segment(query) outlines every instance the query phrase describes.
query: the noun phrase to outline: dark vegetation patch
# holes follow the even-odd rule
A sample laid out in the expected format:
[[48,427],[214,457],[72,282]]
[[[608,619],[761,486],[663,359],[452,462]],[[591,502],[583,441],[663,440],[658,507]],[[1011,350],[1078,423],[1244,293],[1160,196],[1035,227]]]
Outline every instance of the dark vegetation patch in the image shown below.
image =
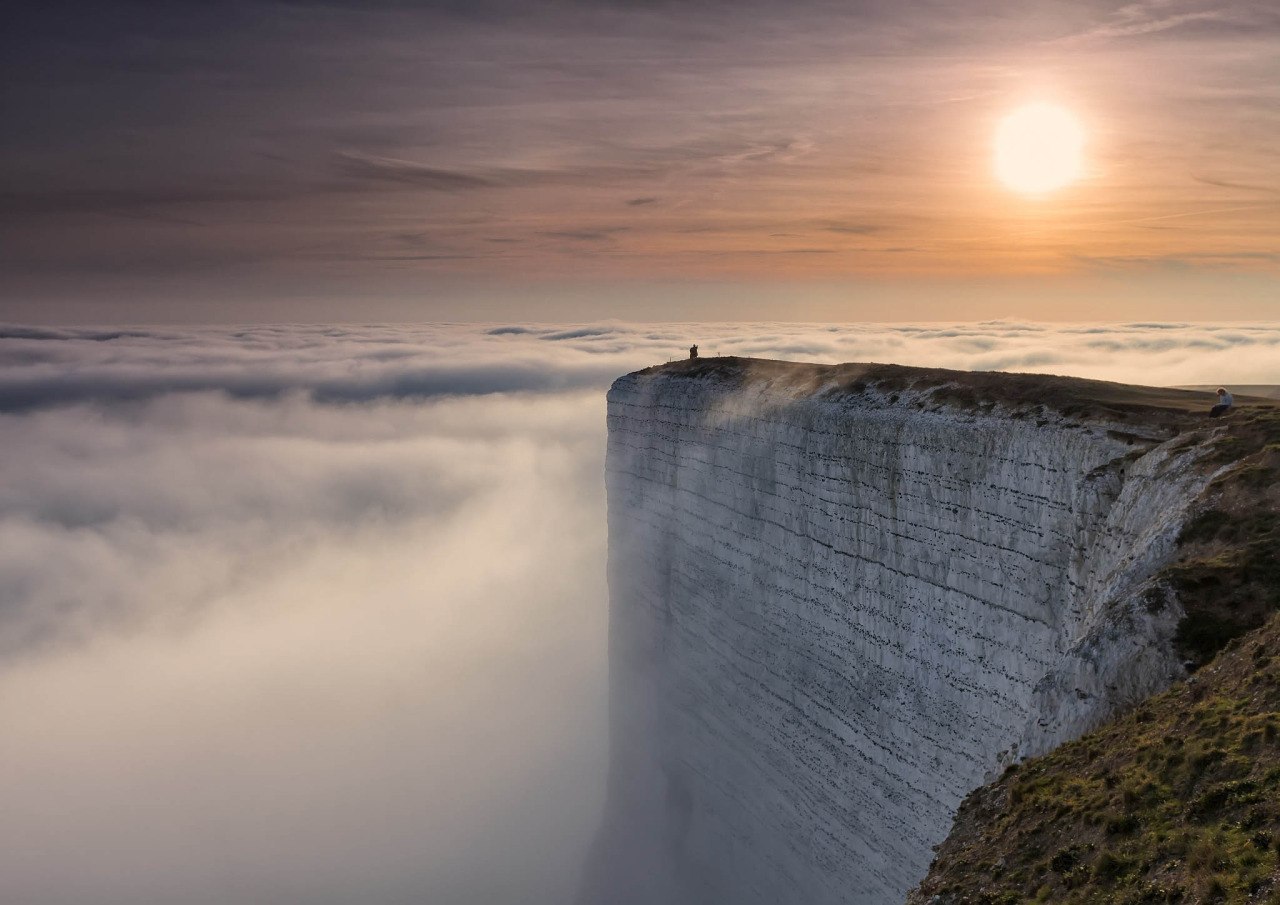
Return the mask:
[[1174,642],[1193,669],[1207,662],[1230,641],[1258,627],[1280,607],[1280,413],[1262,410],[1225,419],[1221,434],[1213,440],[1203,461],[1204,467],[1230,467],[1210,485],[1203,509],[1185,525],[1178,539],[1179,557],[1165,569],[1162,577],[1174,588],[1186,612]]
[[910,905],[985,905],[1032,902],[1137,904],[1142,903],[1280,903],[1280,616],[1246,638],[1236,640],[1221,656],[1194,676],[1093,733],[1007,771],[1001,779],[972,793],[962,806],[951,836],[941,847],[926,880],[909,900]]

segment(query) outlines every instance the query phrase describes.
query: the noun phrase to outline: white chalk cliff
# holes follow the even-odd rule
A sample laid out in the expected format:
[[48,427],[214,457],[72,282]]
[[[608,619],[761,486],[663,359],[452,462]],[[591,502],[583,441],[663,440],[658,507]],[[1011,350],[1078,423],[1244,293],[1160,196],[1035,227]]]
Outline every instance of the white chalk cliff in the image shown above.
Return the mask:
[[898,903],[922,877],[963,796],[1012,760],[1047,750],[1180,677],[1183,668],[1169,646],[1181,607],[1150,584],[1206,478],[1190,465],[1191,454],[1161,419],[1036,404],[1032,380],[1010,399],[968,392],[964,375],[859,366],[821,367],[722,359],[665,366],[619,378],[608,395],[608,482],[611,610],[611,761],[608,806],[580,900],[586,905]]

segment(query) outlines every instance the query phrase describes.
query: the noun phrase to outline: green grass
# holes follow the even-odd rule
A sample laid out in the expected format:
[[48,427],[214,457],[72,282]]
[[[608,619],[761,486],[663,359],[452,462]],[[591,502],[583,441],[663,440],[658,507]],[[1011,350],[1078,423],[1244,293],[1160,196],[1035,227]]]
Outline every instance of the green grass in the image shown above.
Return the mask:
[[954,905],[989,905],[1006,901],[1072,903],[1280,903],[1280,623],[1274,619],[1244,642],[1237,642],[1208,669],[1090,735],[1011,770],[998,781],[967,798],[953,833],[912,902],[927,902],[933,894]]

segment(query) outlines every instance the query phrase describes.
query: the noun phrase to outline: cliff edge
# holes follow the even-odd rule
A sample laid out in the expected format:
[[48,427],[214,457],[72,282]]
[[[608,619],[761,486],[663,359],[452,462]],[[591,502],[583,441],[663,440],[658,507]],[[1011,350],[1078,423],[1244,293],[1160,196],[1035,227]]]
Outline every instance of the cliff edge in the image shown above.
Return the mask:
[[1196,661],[1179,634],[1195,589],[1172,574],[1180,539],[1215,477],[1232,467],[1219,425],[1204,418],[1205,395],[1058,377],[961,372],[862,364],[825,366],[734,358],[678,362],[621,377],[610,389],[608,461],[612,754],[606,815],[584,886],[582,903],[897,903],[922,879],[964,796],[1014,763],[1054,749],[1179,680]]

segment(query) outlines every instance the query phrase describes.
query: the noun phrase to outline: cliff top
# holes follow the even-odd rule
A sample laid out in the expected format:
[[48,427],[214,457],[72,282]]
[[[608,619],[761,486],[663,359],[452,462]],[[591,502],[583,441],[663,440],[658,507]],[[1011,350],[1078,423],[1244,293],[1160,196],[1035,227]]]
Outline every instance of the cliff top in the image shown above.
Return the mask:
[[[885,396],[906,391],[929,392],[930,400],[956,408],[980,409],[999,404],[1018,410],[1042,406],[1066,415],[1119,420],[1148,420],[1173,429],[1183,427],[1186,419],[1202,416],[1215,401],[1213,393],[1187,389],[1152,387],[1053,375],[915,367],[876,363],[848,363],[831,365],[729,356],[679,360],[643,369],[637,375],[666,375],[727,380],[741,386],[764,385],[784,386],[795,395],[819,395],[828,399],[860,395],[872,390]],[[1261,396],[1236,394],[1237,410],[1277,409],[1280,402]]]

